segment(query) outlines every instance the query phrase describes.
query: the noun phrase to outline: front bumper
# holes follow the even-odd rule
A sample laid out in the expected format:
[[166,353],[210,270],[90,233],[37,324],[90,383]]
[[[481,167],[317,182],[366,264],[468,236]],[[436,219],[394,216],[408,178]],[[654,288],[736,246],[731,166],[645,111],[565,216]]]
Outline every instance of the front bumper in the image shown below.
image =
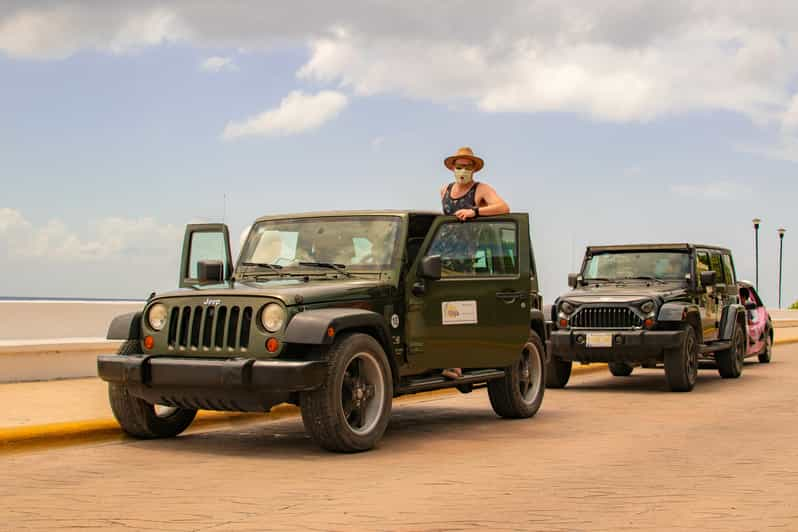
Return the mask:
[[130,394],[154,403],[184,407],[217,410],[266,411],[275,404],[289,400],[291,393],[316,389],[322,385],[326,374],[327,362],[318,360],[261,360],[237,358],[231,359],[213,359],[159,356],[115,355],[100,355],[97,360],[99,377],[107,382],[125,385]]
[[[654,359],[662,361],[664,357],[664,350],[680,347],[685,332],[681,331],[620,330],[614,331],[610,330],[592,331],[580,330],[558,330],[552,331],[548,344],[549,351],[552,355],[564,360],[584,362],[644,362]],[[613,346],[604,348],[587,348],[584,342],[578,342],[578,336],[582,337],[591,332],[609,333],[613,335]]]

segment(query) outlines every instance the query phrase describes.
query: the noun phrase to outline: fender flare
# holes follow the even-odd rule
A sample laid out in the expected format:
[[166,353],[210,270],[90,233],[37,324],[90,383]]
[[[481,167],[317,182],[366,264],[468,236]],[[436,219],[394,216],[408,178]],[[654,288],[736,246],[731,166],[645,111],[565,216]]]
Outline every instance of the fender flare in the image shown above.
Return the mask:
[[[734,328],[739,319],[740,314],[742,313],[743,319],[743,323],[745,323],[745,309],[743,305],[737,304],[731,304],[723,309],[719,329],[719,339],[724,340],[730,340],[734,331]],[[748,332],[744,327],[744,332],[747,339]]]
[[[394,351],[389,328],[383,316],[375,312],[367,310],[354,308],[323,308],[325,309],[307,310],[296,314],[289,322],[285,330],[284,341],[289,344],[330,345],[339,334],[348,330],[366,329],[374,332],[377,340],[383,348],[390,364],[395,385],[398,383],[399,370]],[[333,337],[328,336],[327,331],[331,326],[335,332]]]
[[657,322],[684,323],[692,323],[695,329],[698,337],[698,341],[703,343],[703,329],[699,307],[695,303],[679,302],[671,302],[663,304],[658,313],[657,318]]
[[142,312],[135,312],[115,316],[109,326],[106,338],[109,340],[136,340],[140,339],[141,324]]

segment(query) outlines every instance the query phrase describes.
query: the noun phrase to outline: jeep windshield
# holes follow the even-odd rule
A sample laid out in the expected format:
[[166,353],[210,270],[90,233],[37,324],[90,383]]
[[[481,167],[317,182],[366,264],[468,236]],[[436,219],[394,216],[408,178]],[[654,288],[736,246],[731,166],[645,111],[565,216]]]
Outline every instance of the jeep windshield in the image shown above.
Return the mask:
[[239,271],[245,274],[256,273],[260,275],[288,275],[303,274],[334,275],[371,272],[376,273],[392,269],[397,252],[400,218],[389,216],[344,216],[300,219],[267,220],[253,226],[241,251],[240,265],[247,268]]
[[626,280],[673,281],[678,280],[683,281],[690,272],[690,260],[688,252],[670,251],[618,251],[595,253],[586,260],[582,273],[584,281],[613,281]]

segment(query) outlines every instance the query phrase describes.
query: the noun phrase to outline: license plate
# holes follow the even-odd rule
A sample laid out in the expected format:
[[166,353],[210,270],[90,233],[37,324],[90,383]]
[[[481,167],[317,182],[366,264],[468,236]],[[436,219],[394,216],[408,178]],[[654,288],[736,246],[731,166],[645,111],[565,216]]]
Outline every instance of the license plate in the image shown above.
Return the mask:
[[613,343],[613,335],[610,333],[588,333],[586,339],[586,346],[590,348],[601,348],[612,347]]

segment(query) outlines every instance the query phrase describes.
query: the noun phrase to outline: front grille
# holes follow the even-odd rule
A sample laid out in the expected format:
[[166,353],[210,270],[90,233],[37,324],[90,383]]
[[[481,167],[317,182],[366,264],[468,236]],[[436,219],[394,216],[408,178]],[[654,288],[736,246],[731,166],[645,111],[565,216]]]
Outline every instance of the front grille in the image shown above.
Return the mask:
[[175,307],[171,309],[168,339],[169,347],[178,351],[193,350],[217,351],[228,350],[246,350],[249,346],[249,339],[253,314],[253,307],[225,306],[207,306],[197,305]]
[[571,317],[570,322],[571,327],[578,328],[605,329],[628,329],[642,327],[642,320],[635,312],[628,308],[624,307],[584,307],[579,310]]

